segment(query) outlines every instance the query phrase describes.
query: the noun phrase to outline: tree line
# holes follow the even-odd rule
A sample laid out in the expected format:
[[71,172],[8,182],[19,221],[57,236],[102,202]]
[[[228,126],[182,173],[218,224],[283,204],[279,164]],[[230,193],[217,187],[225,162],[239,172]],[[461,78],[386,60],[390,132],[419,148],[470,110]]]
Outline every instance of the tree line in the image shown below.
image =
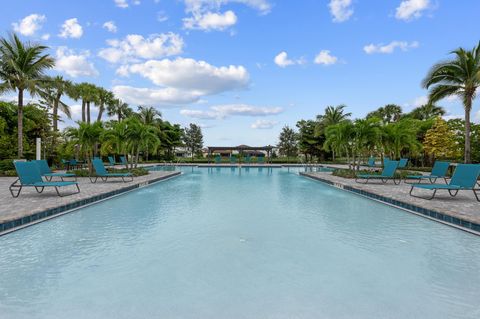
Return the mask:
[[[54,76],[47,75],[47,71],[54,67],[56,61],[46,52],[48,47],[37,43],[22,42],[16,34],[12,34],[7,38],[0,38],[0,94],[14,92],[17,96],[16,103],[0,102],[0,159],[32,157],[34,150],[34,137],[43,137],[48,155],[57,161],[61,158],[83,157],[89,161],[91,157],[107,154],[129,155],[132,160],[131,165],[137,164],[141,153],[147,161],[151,157],[158,159],[173,159],[175,147],[186,146],[195,154],[203,147],[203,137],[200,126],[192,124],[186,129],[162,119],[161,113],[151,106],[138,106],[136,111],[108,90],[91,83],[75,83],[58,75]],[[81,101],[81,120],[77,122],[77,127],[68,127],[63,132],[59,131],[58,122],[62,120],[61,113],[71,120],[72,114],[71,108],[63,101],[67,97],[75,101]],[[25,94],[38,98],[38,102],[24,105]],[[105,114],[114,119],[105,122],[101,120]],[[92,111],[94,107],[98,110],[96,118],[92,118]]]
[[[448,159],[467,163],[480,162],[480,126],[471,122],[471,114],[473,103],[480,84],[480,42],[471,50],[460,48],[451,52],[453,56],[450,60],[439,62],[432,67],[422,82],[422,86],[429,90],[427,103],[407,113],[403,113],[402,108],[394,104],[387,105],[367,114],[365,118],[351,120],[351,113],[345,112],[346,105],[328,106],[322,114],[311,120],[301,120],[296,123],[296,130],[286,125],[280,133],[278,146],[281,154],[288,157],[304,154],[306,161],[331,159],[335,160],[341,157],[356,168],[359,162],[365,161],[367,157],[374,156],[394,158],[409,157],[422,166],[430,164],[436,159]],[[464,107],[464,119],[451,119],[446,121],[441,117],[446,114],[444,109],[435,103],[450,96],[457,97]]]

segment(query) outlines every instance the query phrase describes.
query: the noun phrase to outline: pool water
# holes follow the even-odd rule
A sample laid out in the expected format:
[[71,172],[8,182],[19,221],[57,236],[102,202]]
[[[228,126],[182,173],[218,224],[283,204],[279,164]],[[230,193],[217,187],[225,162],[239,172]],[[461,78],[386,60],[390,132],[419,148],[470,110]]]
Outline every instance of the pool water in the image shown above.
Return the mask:
[[470,234],[349,193],[300,176],[294,170],[259,168],[183,168],[183,175],[77,211],[73,213],[0,237],[0,318],[348,318],[480,318],[480,238]]

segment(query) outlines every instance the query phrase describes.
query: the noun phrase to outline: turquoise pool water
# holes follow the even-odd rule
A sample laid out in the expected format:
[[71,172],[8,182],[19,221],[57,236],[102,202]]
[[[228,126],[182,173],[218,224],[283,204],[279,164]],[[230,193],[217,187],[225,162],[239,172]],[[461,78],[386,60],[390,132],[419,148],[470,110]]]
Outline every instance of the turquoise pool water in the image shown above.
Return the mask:
[[449,227],[313,181],[283,169],[184,168],[184,175],[80,210],[76,212],[0,237],[0,318],[347,318],[480,318],[480,238]]

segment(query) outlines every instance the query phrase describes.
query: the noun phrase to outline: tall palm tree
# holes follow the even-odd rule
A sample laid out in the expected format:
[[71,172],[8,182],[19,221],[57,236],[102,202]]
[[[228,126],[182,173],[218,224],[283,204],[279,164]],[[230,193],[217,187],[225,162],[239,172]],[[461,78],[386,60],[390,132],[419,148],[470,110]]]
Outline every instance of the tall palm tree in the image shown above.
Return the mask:
[[380,119],[385,123],[389,123],[396,122],[401,119],[402,113],[402,109],[400,106],[393,104],[388,104],[383,107],[381,107],[374,111],[367,114],[367,118],[368,118],[376,117]]
[[[128,158],[127,153],[127,147],[128,137],[127,132],[128,126],[126,121],[120,122],[116,122],[112,121],[110,127],[103,132],[101,137],[102,143],[102,151],[113,150],[117,154],[125,156],[126,160]],[[128,163],[126,168],[128,169]]]
[[96,101],[96,92],[97,88],[93,84],[82,82],[74,85],[70,88],[68,93],[71,98],[75,100],[81,100],[82,104],[82,122],[90,123],[90,106],[92,102],[95,103]]
[[92,124],[83,122],[77,122],[79,128],[68,128],[66,131],[66,136],[70,138],[72,143],[74,143],[79,146],[81,151],[87,160],[89,171],[92,173],[91,158],[96,155],[95,152],[97,146],[100,141],[101,136],[103,131],[102,122],[96,122]]
[[345,120],[337,124],[328,126],[325,131],[326,139],[323,148],[328,151],[331,150],[333,154],[333,158],[335,161],[335,154],[341,155],[343,152],[346,156],[348,164],[350,161],[350,153],[353,131],[354,126],[350,120]]
[[97,122],[100,122],[104,112],[105,112],[106,106],[107,108],[114,103],[114,96],[112,92],[108,91],[103,88],[97,86],[96,91],[96,101],[98,104],[98,111]]
[[331,125],[337,124],[347,119],[351,116],[351,112],[345,113],[344,114],[344,110],[347,106],[343,104],[335,106],[328,106],[325,108],[324,115],[318,115],[316,120],[323,123],[324,127]]
[[52,109],[52,123],[53,131],[56,132],[58,131],[58,118],[59,120],[58,112],[59,108],[70,120],[71,116],[71,112],[70,107],[61,101],[62,96],[69,90],[70,86],[72,86],[72,82],[64,79],[62,76],[57,76],[53,77],[46,77],[45,81],[42,82],[42,92],[39,94]]
[[140,151],[144,151],[148,152],[149,148],[154,150],[160,145],[160,141],[157,135],[157,131],[154,126],[145,124],[135,117],[133,117],[128,119],[128,125],[126,133],[128,144],[131,151],[135,156],[135,167],[137,166],[139,158]]
[[119,99],[115,99],[112,104],[108,105],[107,108],[107,112],[109,116],[116,116],[119,123],[120,122],[126,118],[132,114],[133,114],[133,110],[130,108],[128,104]]
[[477,90],[480,85],[480,41],[473,49],[469,51],[462,48],[458,48],[450,53],[455,55],[453,59],[441,62],[433,66],[422,83],[423,87],[430,90],[429,95],[429,102],[434,103],[446,97],[454,95],[460,97],[463,103],[465,112],[465,134],[464,163],[471,163],[471,122],[470,117],[473,101],[475,99]]
[[16,34],[12,34],[9,39],[4,38],[0,38],[0,81],[0,92],[5,91],[14,91],[18,92],[18,122],[17,126],[18,136],[18,157],[23,158],[23,100],[25,90],[32,96],[36,95],[39,90],[39,84],[43,78],[46,70],[54,66],[54,60],[49,55],[44,53],[47,48],[46,46],[22,42]]

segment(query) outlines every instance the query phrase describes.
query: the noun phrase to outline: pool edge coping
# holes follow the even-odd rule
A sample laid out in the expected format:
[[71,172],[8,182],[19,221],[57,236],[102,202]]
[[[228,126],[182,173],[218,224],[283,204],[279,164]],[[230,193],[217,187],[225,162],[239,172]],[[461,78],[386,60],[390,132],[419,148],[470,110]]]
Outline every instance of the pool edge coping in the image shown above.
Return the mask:
[[[119,189],[110,191],[74,201],[74,202],[55,207],[49,208],[45,210],[20,217],[0,223],[0,237],[8,234],[43,222],[51,219],[56,218],[83,208],[123,195],[141,188],[150,186],[159,182],[167,180],[178,176],[182,174],[180,170],[164,176],[157,177],[151,180],[144,181],[123,187]],[[13,224],[13,226],[5,229],[5,224]]]
[[[425,208],[417,205],[408,203],[371,192],[356,188],[352,186],[341,183],[335,182],[304,172],[299,172],[299,175],[303,177],[309,178],[335,188],[346,191],[359,196],[387,205],[430,220],[464,231],[477,236],[480,236],[480,232],[471,227],[473,223],[476,227],[480,229],[480,225],[476,223],[457,217],[451,215],[447,213]],[[452,221],[456,220],[460,223],[458,224],[438,218],[439,215],[444,217],[448,216]]]

